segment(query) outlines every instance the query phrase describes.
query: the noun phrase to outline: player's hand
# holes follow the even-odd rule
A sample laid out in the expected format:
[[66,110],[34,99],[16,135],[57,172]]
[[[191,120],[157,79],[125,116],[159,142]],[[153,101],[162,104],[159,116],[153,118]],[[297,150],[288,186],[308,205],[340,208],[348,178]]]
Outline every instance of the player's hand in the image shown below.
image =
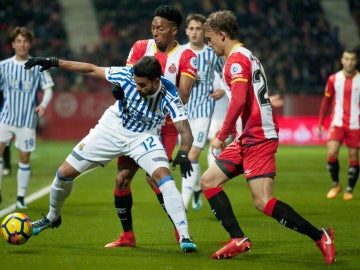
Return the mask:
[[322,138],[323,133],[324,129],[324,127],[322,126],[320,126],[318,127],[316,133],[317,131],[317,136],[320,138]]
[[35,66],[35,65],[39,65],[43,68],[40,69],[40,72],[42,72],[52,67],[57,67],[59,66],[58,62],[58,58],[54,57],[47,57],[49,58],[41,57],[33,57],[35,58],[31,58],[26,62],[25,63],[25,69],[29,69]]
[[225,146],[223,141],[221,141],[216,137],[212,139],[210,147],[212,149],[219,149],[223,150],[225,147],[223,146]]
[[225,90],[221,89],[214,89],[212,93],[210,95],[214,100],[218,100],[224,96],[225,92]]
[[185,151],[179,150],[177,154],[177,155],[172,163],[172,169],[175,170],[176,165],[178,165],[179,163],[180,167],[181,175],[186,178],[191,176],[191,173],[193,170],[191,163],[191,162],[188,158],[188,153]]

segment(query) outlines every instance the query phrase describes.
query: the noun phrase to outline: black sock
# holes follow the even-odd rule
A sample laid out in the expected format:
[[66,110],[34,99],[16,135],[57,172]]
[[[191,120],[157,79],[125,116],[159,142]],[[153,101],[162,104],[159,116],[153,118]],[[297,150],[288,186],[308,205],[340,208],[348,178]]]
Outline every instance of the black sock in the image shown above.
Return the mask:
[[277,200],[273,208],[272,217],[278,221],[278,222],[286,227],[303,234],[307,235],[316,242],[321,239],[322,235],[322,231],[319,230],[298,214],[295,210],[285,203]]
[[3,153],[4,168],[11,170],[10,152],[10,146],[6,146]]
[[194,191],[194,199],[195,203],[197,203],[201,195],[202,191],[202,190],[198,191]]
[[359,174],[359,165],[355,166],[350,166],[348,172],[348,187],[351,188],[351,192],[353,190],[356,184]]
[[215,216],[220,222],[225,229],[230,235],[231,238],[239,238],[244,237],[244,233],[241,229],[235,216],[230,202],[227,196],[223,190],[213,196],[208,199],[212,211]]
[[132,223],[132,215],[131,210],[133,201],[132,198],[132,193],[127,193],[129,194],[118,196],[119,195],[114,195],[115,200],[114,200],[116,211],[121,222],[124,232],[128,232],[133,230]]
[[335,160],[337,161],[327,163],[327,167],[329,171],[333,182],[335,183],[339,183],[339,172],[340,168],[338,160]]
[[18,201],[22,204],[24,204],[24,197],[22,196],[17,196],[17,201]]

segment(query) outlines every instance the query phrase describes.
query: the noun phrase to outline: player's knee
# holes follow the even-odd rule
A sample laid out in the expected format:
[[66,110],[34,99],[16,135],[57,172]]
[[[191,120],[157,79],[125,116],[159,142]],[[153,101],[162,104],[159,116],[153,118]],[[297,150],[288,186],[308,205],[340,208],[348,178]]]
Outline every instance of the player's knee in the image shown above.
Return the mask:
[[[154,170],[156,171],[153,172],[151,177],[153,181],[155,181],[157,184],[163,177],[171,175],[169,169],[165,167],[160,167]],[[149,183],[151,186],[151,181]]]
[[130,171],[131,170],[122,170],[118,172],[116,178],[116,188],[120,190],[121,190],[129,188],[133,175]]

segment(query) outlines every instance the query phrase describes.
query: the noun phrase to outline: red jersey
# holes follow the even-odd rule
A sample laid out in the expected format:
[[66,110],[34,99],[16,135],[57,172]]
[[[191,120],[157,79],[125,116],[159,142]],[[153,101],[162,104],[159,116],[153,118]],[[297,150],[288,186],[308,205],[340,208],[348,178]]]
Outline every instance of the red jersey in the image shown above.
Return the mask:
[[172,82],[175,86],[179,86],[180,75],[184,75],[189,76],[195,79],[197,75],[197,57],[195,53],[190,49],[183,45],[180,45],[177,41],[175,46],[169,53],[165,53],[158,51],[154,39],[149,39],[147,40],[140,40],[134,43],[127,59],[127,65],[134,65],[141,57],[145,56],[154,56],[160,62],[162,69],[162,73],[164,77]]
[[360,129],[360,75],[358,71],[351,77],[345,77],[343,70],[336,73],[329,76],[326,86],[325,92],[325,96],[331,98],[333,97],[333,101],[331,117],[331,126],[335,126],[348,129]]
[[225,64],[223,72],[225,82],[229,87],[231,91],[231,97],[227,113],[222,127],[218,135],[219,140],[224,141],[232,132],[236,123],[241,123],[243,127],[237,127],[237,139],[241,140],[241,145],[253,145],[269,139],[278,139],[278,125],[268,97],[268,92],[265,74],[262,66],[259,60],[247,49],[243,47],[240,42],[233,47]]

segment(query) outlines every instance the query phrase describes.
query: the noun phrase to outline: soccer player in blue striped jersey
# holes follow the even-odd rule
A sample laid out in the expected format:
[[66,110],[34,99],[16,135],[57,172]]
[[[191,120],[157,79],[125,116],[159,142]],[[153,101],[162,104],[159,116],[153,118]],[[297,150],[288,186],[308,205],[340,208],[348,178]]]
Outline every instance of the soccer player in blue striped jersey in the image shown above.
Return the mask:
[[[106,166],[112,159],[122,156],[129,156],[154,179],[163,195],[165,207],[181,237],[180,248],[186,252],[192,252],[197,250],[196,246],[191,240],[189,236],[187,219],[180,192],[176,188],[175,182],[170,173],[168,159],[160,138],[160,129],[166,117],[170,115],[181,137],[181,143],[179,152],[189,151],[193,138],[187,118],[187,112],[179,96],[176,88],[172,83],[161,76],[161,66],[158,60],[152,56],[144,56],[132,67],[101,67],[88,63],[60,60],[54,57],[30,59],[26,64],[26,68],[31,70],[35,65],[41,65],[43,70],[53,67],[60,67],[69,71],[78,72],[104,79],[118,86],[114,91],[114,95],[118,100],[106,110],[96,126],[75,147],[57,171],[50,193],[50,210],[47,216],[33,223],[33,236],[45,229],[57,227],[61,224],[61,211],[63,203],[70,194],[74,179],[82,173],[97,166]],[[191,164],[186,155],[179,155],[177,162],[185,166],[187,172],[191,170]]]
[[[52,95],[53,80],[48,72],[41,73],[39,67],[29,70],[24,70],[24,63],[28,60],[33,36],[32,32],[25,27],[16,27],[12,33],[12,46],[15,52],[14,56],[0,62],[0,87],[3,91],[4,97],[3,105],[0,114],[0,191],[1,189],[3,164],[2,157],[6,146],[15,136],[15,147],[19,149],[19,157],[17,177],[17,198],[16,207],[19,209],[25,209],[26,207],[24,199],[29,182],[31,173],[30,168],[30,155],[36,148],[36,127],[38,118],[43,116],[46,108],[51,99]],[[45,92],[39,105],[37,99],[40,88]]]
[[193,167],[193,173],[189,176],[182,177],[182,197],[186,210],[191,198],[194,193],[193,204],[193,210],[199,210],[202,203],[200,181],[201,170],[199,162],[199,157],[207,142],[210,123],[215,104],[215,100],[211,95],[214,89],[214,83],[215,73],[221,74],[224,63],[224,59],[217,56],[211,48],[205,44],[204,35],[204,25],[206,18],[200,14],[193,13],[188,15],[186,19],[186,32],[189,42],[187,45],[197,56],[198,70],[196,79],[193,85],[189,99],[186,106],[189,116],[189,121],[192,131],[194,139],[191,149],[188,155]]

